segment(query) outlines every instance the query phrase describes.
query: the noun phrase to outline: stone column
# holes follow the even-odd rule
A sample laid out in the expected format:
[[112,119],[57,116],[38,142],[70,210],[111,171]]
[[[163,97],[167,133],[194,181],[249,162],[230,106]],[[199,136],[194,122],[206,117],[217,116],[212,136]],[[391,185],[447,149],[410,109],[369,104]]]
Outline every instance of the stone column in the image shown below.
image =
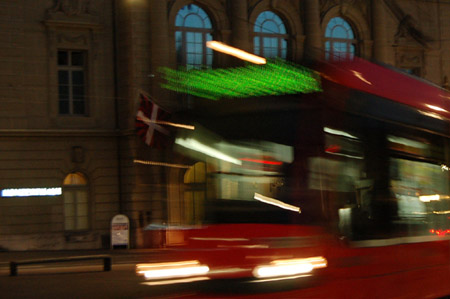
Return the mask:
[[304,24],[305,30],[304,28],[306,38],[305,39],[305,55],[307,56],[316,57],[321,54],[321,50],[323,49],[322,36],[320,21],[320,7],[319,0],[304,0],[304,7],[305,11],[304,15],[305,17]]
[[150,8],[149,15],[150,13],[149,25],[150,27],[149,46],[148,50],[150,54],[149,63],[150,61],[150,72],[147,76],[151,87],[151,94],[160,101],[160,104],[166,107],[173,105],[172,100],[169,95],[168,91],[161,88],[162,79],[159,72],[160,67],[165,67],[169,66],[169,53],[171,53],[169,46],[169,34],[168,30],[169,26],[168,21],[167,0],[150,0]]
[[[248,19],[248,8],[247,1],[243,0],[229,0],[229,4],[231,32],[231,37],[230,41],[232,46],[243,50],[248,52],[253,53],[253,50],[249,41],[250,37],[250,31]],[[225,59],[233,64],[242,64],[242,62],[235,59]]]
[[373,22],[372,23],[373,45],[373,58],[378,61],[387,63],[387,44],[386,23],[385,25],[386,19],[386,14],[384,1],[376,0],[372,0],[372,18]]

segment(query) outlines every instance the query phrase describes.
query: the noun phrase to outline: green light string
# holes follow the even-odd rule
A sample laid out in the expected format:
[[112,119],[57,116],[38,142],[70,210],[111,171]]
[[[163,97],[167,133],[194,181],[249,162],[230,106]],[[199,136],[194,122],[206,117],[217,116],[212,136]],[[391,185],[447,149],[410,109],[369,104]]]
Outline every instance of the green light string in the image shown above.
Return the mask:
[[161,69],[166,81],[162,86],[167,89],[200,97],[215,100],[222,98],[240,98],[287,94],[308,93],[321,91],[320,76],[313,71],[305,67],[284,61],[280,59],[270,60],[264,65],[250,65],[243,67],[229,68],[225,69],[189,70],[185,69],[177,70],[166,68]]

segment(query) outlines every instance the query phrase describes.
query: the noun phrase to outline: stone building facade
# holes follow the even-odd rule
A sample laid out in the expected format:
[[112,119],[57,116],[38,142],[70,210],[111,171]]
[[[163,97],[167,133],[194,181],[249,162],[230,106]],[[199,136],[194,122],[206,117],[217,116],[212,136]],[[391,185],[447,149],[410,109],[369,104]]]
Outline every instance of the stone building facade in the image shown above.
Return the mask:
[[109,246],[111,218],[117,214],[125,214],[130,218],[131,247],[159,246],[171,239],[146,242],[145,227],[150,224],[179,225],[192,223],[183,209],[182,198],[175,202],[168,202],[168,194],[181,192],[166,184],[170,176],[183,176],[186,171],[170,172],[160,167],[151,167],[135,162],[149,160],[162,153],[144,144],[135,134],[135,118],[139,103],[139,94],[144,92],[168,110],[176,110],[186,104],[186,96],[172,93],[162,88],[161,67],[176,68],[180,66],[197,67],[205,64],[210,67],[229,67],[241,63],[226,55],[209,52],[203,45],[206,40],[217,40],[262,56],[278,56],[299,63],[306,57],[328,50],[358,56],[393,66],[447,88],[450,74],[450,2],[417,0],[140,0],[7,0],[0,4],[0,188],[0,249],[14,250],[100,248]]

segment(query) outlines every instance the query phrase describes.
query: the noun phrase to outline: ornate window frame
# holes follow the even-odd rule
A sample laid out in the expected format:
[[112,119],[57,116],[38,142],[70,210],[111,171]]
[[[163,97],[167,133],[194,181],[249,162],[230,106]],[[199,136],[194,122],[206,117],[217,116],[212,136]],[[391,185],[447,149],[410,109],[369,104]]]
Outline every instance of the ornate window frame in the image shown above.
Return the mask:
[[[43,22],[46,28],[48,57],[49,83],[48,88],[49,108],[49,115],[54,126],[58,128],[88,128],[96,126],[95,116],[99,112],[95,110],[96,105],[96,93],[95,86],[96,80],[94,75],[98,64],[97,60],[100,36],[103,28],[100,24],[97,16],[94,12],[90,11],[88,6],[82,6],[79,1],[67,6],[64,1],[56,1],[56,4],[46,12],[46,17]],[[82,51],[85,56],[85,89],[84,93],[85,97],[85,114],[59,114],[58,65],[58,50],[72,51]]]

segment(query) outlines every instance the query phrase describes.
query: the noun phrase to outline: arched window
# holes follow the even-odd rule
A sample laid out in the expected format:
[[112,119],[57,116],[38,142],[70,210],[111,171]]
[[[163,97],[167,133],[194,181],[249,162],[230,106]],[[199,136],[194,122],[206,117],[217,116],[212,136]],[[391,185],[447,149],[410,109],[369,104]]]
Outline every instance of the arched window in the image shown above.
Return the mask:
[[333,17],[327,25],[325,33],[325,43],[326,59],[333,59],[352,58],[357,55],[356,42],[355,36],[352,28],[349,23],[340,17]]
[[264,11],[257,17],[254,28],[254,54],[269,58],[280,57],[285,59],[287,55],[287,38],[288,38],[285,26],[280,17],[271,11]]
[[78,172],[74,172],[67,175],[63,182],[64,214],[64,226],[66,231],[83,230],[89,229],[89,212],[88,189],[88,185],[86,177],[82,174]]
[[175,20],[176,31],[175,36],[177,60],[178,65],[185,65],[188,69],[192,68],[211,67],[213,55],[212,50],[206,47],[206,41],[212,40],[212,26],[209,18],[205,11],[198,6],[193,4],[189,4],[180,9]]

